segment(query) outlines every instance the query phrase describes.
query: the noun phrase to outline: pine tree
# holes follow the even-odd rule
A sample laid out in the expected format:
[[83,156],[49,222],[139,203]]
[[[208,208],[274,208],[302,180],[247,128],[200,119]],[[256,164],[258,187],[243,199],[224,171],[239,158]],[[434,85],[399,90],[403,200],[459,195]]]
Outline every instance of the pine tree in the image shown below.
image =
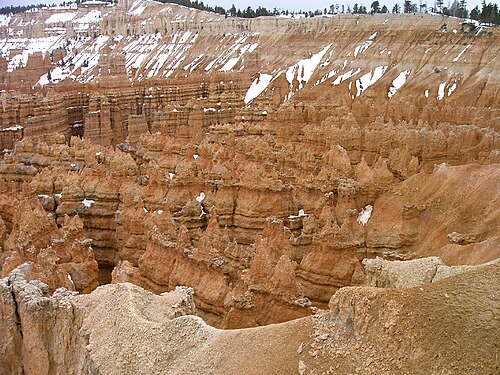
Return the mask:
[[436,2],[437,10],[440,14],[441,13],[443,12],[443,8],[444,0],[438,0]]
[[234,4],[233,3],[229,11],[229,12],[232,17],[235,17],[237,13],[237,12],[236,8]]
[[404,3],[404,13],[411,13],[412,9],[412,5],[410,0],[405,0]]
[[470,14],[470,18],[475,20],[479,20],[480,18],[480,11],[478,6],[475,7],[475,8],[471,10]]
[[372,2],[371,7],[371,12],[372,14],[376,13],[380,13],[380,4],[378,0],[376,0]]
[[465,18],[467,18],[468,14],[467,8],[467,4],[466,0],[461,0],[459,1],[458,12],[458,17]]

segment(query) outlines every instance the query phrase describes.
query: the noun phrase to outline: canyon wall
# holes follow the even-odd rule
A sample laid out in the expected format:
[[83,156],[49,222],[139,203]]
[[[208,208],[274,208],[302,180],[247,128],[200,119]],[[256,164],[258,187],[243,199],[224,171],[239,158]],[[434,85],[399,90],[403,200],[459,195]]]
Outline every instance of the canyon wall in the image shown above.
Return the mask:
[[365,374],[498,373],[498,297],[500,245],[500,182],[499,28],[435,14],[344,14],[314,18],[266,17],[242,19],[146,0],[119,0],[118,4],[88,2],[0,17],[0,374],[127,374],[164,372],[170,374],[258,374],[361,373]]
[[[461,157],[454,145],[441,155],[440,164],[431,171],[425,171],[432,160],[420,160],[409,152],[410,140],[388,154],[377,148],[371,153],[344,149],[338,142],[335,146],[280,140],[254,126],[243,127],[235,133],[225,125],[211,126],[200,145],[174,135],[142,133],[136,143],[124,143],[116,150],[73,137],[69,147],[63,143],[50,146],[25,139],[6,158],[0,171],[4,184],[2,219],[5,223],[6,241],[13,235],[16,221],[29,220],[29,212],[16,219],[9,196],[23,194],[37,198],[56,224],[63,226],[67,217],[79,216],[85,236],[91,239],[92,252],[99,265],[100,283],[129,281],[158,293],[183,285],[194,288],[198,312],[211,323],[225,327],[259,325],[309,314],[326,305],[332,294],[342,286],[362,284],[365,280],[361,259],[378,256],[390,259],[410,259],[421,256],[440,255],[450,264],[477,264],[498,258],[498,211],[495,204],[498,200],[498,166],[489,162],[493,151],[489,142],[480,142],[470,155]],[[402,133],[395,132],[386,136],[405,143]],[[365,140],[378,133],[374,130],[365,132]],[[487,131],[477,127],[477,134]],[[12,269],[4,265],[6,274]],[[425,147],[422,155],[430,154]]]
[[[54,132],[81,136],[84,128],[88,137],[101,144],[119,144],[127,137],[129,116],[144,116],[150,132],[196,119],[204,124],[232,122],[235,116],[258,120],[262,111],[269,112],[285,104],[313,106],[318,113],[316,121],[350,112],[361,125],[381,117],[385,120],[428,123],[431,127],[441,123],[498,128],[498,95],[499,83],[495,57],[498,53],[498,29],[479,26],[472,31],[458,19],[427,14],[411,15],[360,15],[340,14],[334,17],[292,18],[261,17],[256,19],[224,18],[215,14],[149,1],[138,1],[112,7],[81,7],[77,9],[47,9],[32,13],[4,17],[0,31],[0,59],[3,91],[0,111],[1,149],[12,149],[15,141],[23,137],[42,139]],[[248,115],[243,109],[242,100],[250,106]]]
[[60,287],[87,293],[99,284],[131,282],[159,294],[184,285],[194,289],[195,312],[212,325],[229,328],[257,326],[310,315],[327,306],[332,295],[342,287],[366,283],[362,259],[379,257],[400,261],[438,254],[448,264],[480,264],[499,257],[498,165],[499,161],[498,30],[449,17],[428,14],[408,15],[338,15],[334,17],[238,19],[150,1],[123,2],[113,7],[97,4],[65,9],[53,9],[2,17],[0,33],[1,69],[0,148],[4,152],[0,168],[0,263],[3,277],[25,262],[32,264],[32,272],[53,290]]

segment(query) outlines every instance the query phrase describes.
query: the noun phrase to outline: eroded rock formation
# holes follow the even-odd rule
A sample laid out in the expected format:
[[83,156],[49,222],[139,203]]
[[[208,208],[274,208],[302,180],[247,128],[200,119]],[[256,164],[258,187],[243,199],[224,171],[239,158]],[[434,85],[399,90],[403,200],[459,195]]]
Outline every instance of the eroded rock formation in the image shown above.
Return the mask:
[[[339,15],[329,18],[294,19],[266,17],[249,20],[215,15],[169,4],[138,0],[105,7],[93,3],[65,10],[52,9],[1,18],[0,37],[0,150],[0,257],[2,308],[3,367],[12,373],[119,373],[154,372],[167,362],[170,373],[259,373],[405,373],[429,373],[444,367],[463,374],[494,368],[490,331],[495,321],[495,302],[485,297],[493,288],[500,255],[499,164],[498,29],[481,26],[471,32],[456,19],[434,15]],[[472,358],[463,348],[484,339],[478,358]],[[232,343],[247,345],[252,339],[259,344],[243,355]],[[464,346],[454,352],[444,335],[453,335]],[[244,366],[255,355],[261,356],[257,367]],[[429,339],[436,330],[444,334],[432,344]],[[453,322],[442,319],[453,311]]]
[[[4,349],[0,354],[0,365],[5,373],[18,374],[63,373],[72,374],[115,374],[166,371],[170,374],[193,374],[202,373],[225,374],[248,374],[328,372],[406,373],[425,374],[445,368],[452,368],[458,372],[494,373],[498,364],[492,353],[498,340],[496,317],[499,301],[484,297],[496,294],[500,267],[496,264],[472,267],[468,270],[435,283],[401,290],[363,287],[341,289],[331,298],[329,310],[314,316],[290,321],[283,324],[240,330],[220,330],[206,325],[200,318],[190,315],[194,310],[192,288],[178,288],[166,294],[155,295],[129,283],[102,286],[86,296],[59,289],[51,296],[46,285],[38,281],[26,281],[27,265],[19,266],[8,278],[0,279],[0,302],[2,307],[0,343]],[[456,343],[451,346],[448,341],[452,334]]]

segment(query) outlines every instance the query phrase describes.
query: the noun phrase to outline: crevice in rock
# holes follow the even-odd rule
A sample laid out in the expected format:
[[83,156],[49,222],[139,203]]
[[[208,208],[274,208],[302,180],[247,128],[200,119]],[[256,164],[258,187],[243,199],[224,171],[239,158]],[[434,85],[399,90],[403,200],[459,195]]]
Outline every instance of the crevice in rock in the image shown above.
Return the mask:
[[21,336],[22,339],[23,337],[23,333],[21,319],[19,312],[19,307],[14,289],[11,281],[10,278],[7,278],[7,285],[11,294],[15,309],[16,325],[17,329]]

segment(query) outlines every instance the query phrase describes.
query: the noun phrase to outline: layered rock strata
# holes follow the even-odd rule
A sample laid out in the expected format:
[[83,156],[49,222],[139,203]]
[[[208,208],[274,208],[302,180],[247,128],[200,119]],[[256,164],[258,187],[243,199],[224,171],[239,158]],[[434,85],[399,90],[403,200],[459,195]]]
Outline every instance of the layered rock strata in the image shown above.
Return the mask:
[[[417,157],[397,158],[393,152],[387,160],[381,155],[369,165],[364,157],[354,165],[349,152],[340,145],[332,146],[320,160],[306,157],[310,152],[305,149],[303,154],[290,153],[296,145],[274,142],[268,134],[254,133],[255,129],[244,128],[237,136],[225,126],[211,129],[201,145],[189,144],[170,136],[142,134],[137,143],[123,144],[118,151],[73,138],[71,147],[38,145],[23,140],[9,157],[10,170],[21,172],[31,167],[31,175],[4,174],[4,208],[0,212],[6,226],[6,234],[13,232],[14,217],[7,197],[17,191],[24,181],[31,181],[32,193],[61,226],[67,215],[81,218],[86,236],[92,239],[93,254],[99,265],[101,283],[130,281],[160,294],[183,284],[194,288],[199,313],[212,324],[230,327],[259,325],[310,314],[317,307],[324,307],[338,287],[363,283],[365,276],[361,262],[364,257],[382,256],[389,259],[409,259],[424,255],[443,254],[449,263],[479,264],[497,258],[498,216],[495,205],[478,198],[490,195],[492,203],[497,201],[498,167],[494,164],[451,166],[442,163],[429,173]],[[477,249],[465,256],[469,248]]]
[[363,285],[371,275],[362,264],[364,257],[405,260],[439,254],[447,264],[479,264],[499,258],[498,170],[499,161],[498,30],[480,25],[472,32],[457,19],[432,15],[340,15],[330,18],[290,19],[271,17],[243,20],[150,1],[122,2],[115,6],[88,4],[64,11],[48,9],[32,15],[2,17],[0,66],[3,79],[0,112],[0,148],[5,152],[0,167],[0,235],[2,276],[24,263],[53,290],[60,286],[88,293],[99,284],[131,282],[159,294],[183,285],[194,289],[195,312],[214,326],[234,328],[276,323],[305,316],[327,306],[333,293],[346,286]]

